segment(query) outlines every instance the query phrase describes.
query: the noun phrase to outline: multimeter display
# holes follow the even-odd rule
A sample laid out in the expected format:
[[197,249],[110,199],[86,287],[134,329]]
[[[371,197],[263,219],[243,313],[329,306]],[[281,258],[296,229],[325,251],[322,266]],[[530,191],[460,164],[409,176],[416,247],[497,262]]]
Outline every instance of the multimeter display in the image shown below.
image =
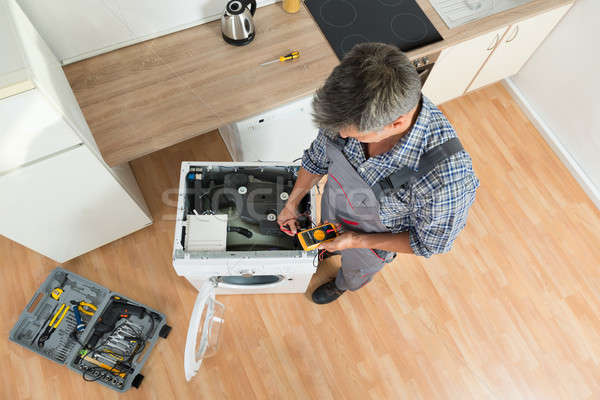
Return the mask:
[[338,234],[334,225],[332,224],[325,224],[308,230],[302,231],[297,234],[299,240],[304,250],[309,251],[314,249],[318,247],[320,243],[336,238]]

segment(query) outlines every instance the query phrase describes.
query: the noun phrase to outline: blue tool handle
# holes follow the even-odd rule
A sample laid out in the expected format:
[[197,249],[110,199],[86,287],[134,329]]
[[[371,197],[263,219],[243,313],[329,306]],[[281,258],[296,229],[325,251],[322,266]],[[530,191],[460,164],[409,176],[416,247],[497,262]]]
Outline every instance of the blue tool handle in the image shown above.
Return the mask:
[[77,305],[74,305],[72,308],[73,311],[75,316],[76,322],[77,323],[76,330],[80,332],[84,330],[85,329],[85,325],[82,320],[81,317],[81,315]]

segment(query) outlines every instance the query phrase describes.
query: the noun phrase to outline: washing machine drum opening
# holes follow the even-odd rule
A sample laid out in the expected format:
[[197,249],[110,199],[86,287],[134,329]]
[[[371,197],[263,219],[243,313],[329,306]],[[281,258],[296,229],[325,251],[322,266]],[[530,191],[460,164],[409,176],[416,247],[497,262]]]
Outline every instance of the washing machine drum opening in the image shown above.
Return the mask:
[[272,284],[280,281],[284,279],[284,277],[279,275],[258,275],[254,276],[247,277],[241,276],[220,276],[219,279],[222,283],[233,285],[242,285],[246,286],[255,285],[259,285]]

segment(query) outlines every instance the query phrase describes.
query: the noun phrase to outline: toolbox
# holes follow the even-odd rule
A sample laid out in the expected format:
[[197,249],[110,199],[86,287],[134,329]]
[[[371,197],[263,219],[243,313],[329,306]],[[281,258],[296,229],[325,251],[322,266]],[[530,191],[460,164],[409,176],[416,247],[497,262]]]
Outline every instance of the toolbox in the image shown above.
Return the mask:
[[57,266],[34,295],[10,332],[9,339],[14,342],[59,364],[64,365],[81,375],[85,381],[97,382],[119,392],[127,391],[131,386],[138,388],[144,378],[140,372],[158,339],[167,337],[171,329],[166,323],[166,315]]

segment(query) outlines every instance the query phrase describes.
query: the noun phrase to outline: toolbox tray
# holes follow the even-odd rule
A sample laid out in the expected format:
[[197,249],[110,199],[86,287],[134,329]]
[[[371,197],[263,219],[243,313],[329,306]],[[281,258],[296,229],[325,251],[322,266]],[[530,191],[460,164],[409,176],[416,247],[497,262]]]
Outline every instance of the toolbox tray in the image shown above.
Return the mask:
[[[138,387],[143,378],[140,371],[150,354],[159,337],[166,337],[171,329],[166,323],[166,316],[160,312],[112,291],[65,269],[57,267],[50,274],[34,295],[10,332],[8,339],[38,354],[59,364],[65,365],[83,376],[83,366],[89,368],[91,364],[80,359],[81,342],[86,345],[91,338],[99,319],[112,301],[126,301],[135,306],[143,307],[145,311],[141,318],[134,315],[119,320],[116,325],[129,324],[139,328],[146,339],[143,350],[135,353],[130,369],[123,378],[113,372],[96,367],[87,372],[87,377],[112,389],[121,392],[128,390],[131,386]],[[82,320],[87,326],[78,336],[79,342],[70,335],[75,328],[76,322],[71,301],[91,303],[97,307],[92,316],[81,313]],[[61,322],[42,347],[38,347],[38,339],[60,307],[64,303],[68,309]],[[64,281],[63,291],[58,300],[52,297],[51,293],[54,288],[60,287]],[[101,345],[112,332],[106,332],[97,342]],[[90,371],[104,376],[89,375]]]

